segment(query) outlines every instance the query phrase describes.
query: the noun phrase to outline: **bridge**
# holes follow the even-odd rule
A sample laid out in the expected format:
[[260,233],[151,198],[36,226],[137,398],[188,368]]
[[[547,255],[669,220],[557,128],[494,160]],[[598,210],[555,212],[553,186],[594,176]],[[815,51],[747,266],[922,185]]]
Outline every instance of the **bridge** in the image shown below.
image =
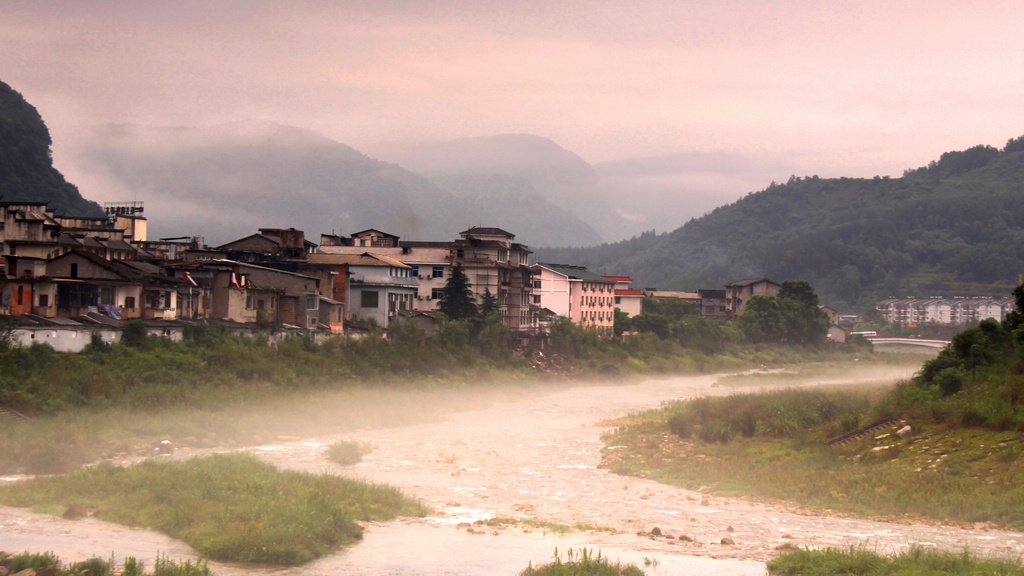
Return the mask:
[[867,339],[877,347],[897,346],[902,347],[910,346],[931,349],[937,351],[946,347],[951,342],[948,340],[924,339],[917,338],[897,337],[868,337]]

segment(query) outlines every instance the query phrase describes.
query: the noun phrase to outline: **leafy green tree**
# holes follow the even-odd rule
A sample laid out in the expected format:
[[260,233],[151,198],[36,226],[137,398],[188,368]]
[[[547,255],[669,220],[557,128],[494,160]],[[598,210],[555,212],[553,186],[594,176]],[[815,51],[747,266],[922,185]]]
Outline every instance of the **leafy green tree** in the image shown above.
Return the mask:
[[784,331],[784,339],[789,342],[804,344],[819,344],[825,341],[828,331],[828,317],[819,307],[819,299],[810,283],[803,280],[787,280],[782,283],[778,296],[783,317]]
[[699,350],[705,353],[714,353],[719,352],[723,349],[724,345],[730,338],[723,323],[693,315],[684,317],[673,326],[673,335],[682,347]]
[[121,343],[127,346],[138,348],[143,348],[147,347],[148,341],[148,332],[144,321],[138,319],[128,320],[122,329]]
[[753,342],[775,342],[780,340],[785,330],[781,307],[777,298],[765,295],[754,295],[746,303],[744,312],[736,318],[736,323],[746,337]]
[[478,311],[470,281],[463,270],[461,264],[456,264],[453,268],[450,276],[446,282],[437,308],[450,320],[456,320],[473,318],[478,315]]
[[633,317],[631,323],[633,328],[637,331],[642,333],[647,332],[653,333],[663,339],[667,339],[671,337],[670,325],[668,320],[664,315],[653,313],[645,313]]
[[686,315],[699,315],[699,307],[698,303],[685,301],[679,298],[665,298],[661,300],[657,300],[646,296],[643,300],[642,309],[644,314],[658,314],[664,317],[671,324],[676,322]]

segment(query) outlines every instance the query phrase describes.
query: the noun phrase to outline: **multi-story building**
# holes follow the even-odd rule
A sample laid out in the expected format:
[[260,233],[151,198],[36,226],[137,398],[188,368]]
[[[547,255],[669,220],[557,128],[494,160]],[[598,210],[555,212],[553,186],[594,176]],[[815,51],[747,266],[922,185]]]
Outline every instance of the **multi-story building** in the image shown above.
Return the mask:
[[974,324],[989,318],[1001,321],[1016,307],[1014,298],[957,298],[949,299],[937,297],[920,299],[912,298],[889,298],[876,303],[876,308],[886,322],[908,325],[921,324],[931,322],[943,324]]
[[534,274],[534,282],[533,295],[535,304],[584,327],[610,331],[614,326],[615,290],[616,281],[588,271],[585,267],[556,264],[538,263],[533,266]]

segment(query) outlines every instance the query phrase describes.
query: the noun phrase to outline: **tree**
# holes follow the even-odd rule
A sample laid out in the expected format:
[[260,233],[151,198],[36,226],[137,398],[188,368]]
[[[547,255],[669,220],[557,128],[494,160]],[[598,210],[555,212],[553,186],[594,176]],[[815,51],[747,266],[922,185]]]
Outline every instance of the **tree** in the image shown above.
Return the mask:
[[736,323],[746,337],[753,342],[771,342],[780,341],[784,331],[784,327],[779,302],[777,298],[765,295],[754,295],[746,303],[744,312],[736,318]]
[[803,280],[787,280],[782,283],[778,296],[783,323],[783,338],[788,342],[804,344],[820,344],[826,340],[828,332],[828,317],[819,307],[819,299],[810,283]]
[[800,344],[821,344],[826,340],[828,331],[828,317],[818,306],[819,300],[811,284],[803,280],[788,280],[782,283],[778,296],[755,295],[747,302],[745,311],[737,319],[737,325],[748,339],[755,342],[784,342]]
[[623,333],[631,330],[631,319],[628,313],[618,308],[614,308],[613,325],[613,329],[616,336],[622,336]]
[[489,288],[485,288],[485,291],[481,298],[481,302],[479,308],[480,316],[485,319],[491,314],[498,312],[498,303],[496,298],[489,290]]
[[668,321],[663,315],[654,313],[643,313],[632,318],[632,328],[639,332],[650,332],[655,334],[662,339],[667,339],[671,337],[670,325]]
[[477,317],[478,311],[470,281],[462,269],[461,264],[456,264],[442,291],[442,295],[438,304],[438,308],[449,320],[456,320]]

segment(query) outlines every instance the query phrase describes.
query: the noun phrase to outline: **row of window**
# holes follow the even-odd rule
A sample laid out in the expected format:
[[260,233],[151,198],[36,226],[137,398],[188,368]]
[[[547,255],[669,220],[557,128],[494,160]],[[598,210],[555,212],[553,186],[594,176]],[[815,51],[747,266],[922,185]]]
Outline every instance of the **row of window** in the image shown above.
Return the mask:
[[582,282],[582,291],[607,292],[612,292],[614,288],[611,284],[602,283],[596,282]]
[[590,306],[612,306],[612,297],[603,297],[591,296],[583,298],[583,304]]
[[583,321],[587,321],[587,320],[600,322],[609,321],[613,320],[613,312],[595,311],[589,311],[591,312],[584,311],[582,317]]
[[[440,278],[444,278],[444,266],[432,266],[430,276],[424,276],[422,277]],[[415,277],[420,277],[420,266],[416,265],[412,265],[410,271],[410,276]]]

